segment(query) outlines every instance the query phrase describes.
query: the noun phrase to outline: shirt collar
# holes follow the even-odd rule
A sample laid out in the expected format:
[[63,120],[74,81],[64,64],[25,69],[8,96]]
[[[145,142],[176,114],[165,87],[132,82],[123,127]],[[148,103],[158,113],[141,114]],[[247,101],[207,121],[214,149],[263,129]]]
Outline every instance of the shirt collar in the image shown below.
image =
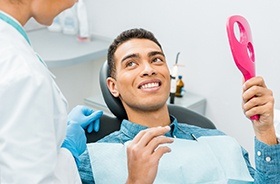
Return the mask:
[[25,39],[29,44],[30,45],[31,45],[30,41],[24,29],[20,23],[14,18],[8,14],[2,11],[0,11],[0,19],[1,19],[15,28]]
[[[147,126],[143,126],[129,121],[125,119],[122,122],[121,126],[120,131],[131,139],[133,139],[140,131],[148,128]],[[166,132],[166,136],[170,137],[174,137],[175,136],[178,129],[178,122],[177,120],[174,116],[170,115],[170,118],[171,122],[169,126],[171,127],[171,129],[167,134]]]
[[176,133],[177,135],[178,127],[178,122],[176,118],[174,116],[170,115],[171,124],[169,125],[171,129],[168,133],[165,134],[166,136],[171,137],[175,137]]

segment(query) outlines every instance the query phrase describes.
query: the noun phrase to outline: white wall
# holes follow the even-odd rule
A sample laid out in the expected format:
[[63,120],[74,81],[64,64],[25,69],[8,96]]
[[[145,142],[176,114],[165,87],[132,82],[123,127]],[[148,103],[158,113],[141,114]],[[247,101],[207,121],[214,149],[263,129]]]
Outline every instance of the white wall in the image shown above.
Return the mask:
[[276,0],[265,1],[257,0],[175,0],[143,0],[139,1],[133,0],[86,0],[89,13],[91,28],[91,32],[105,35],[113,38],[126,29],[137,27],[141,27],[152,31],[160,41],[162,45],[170,65],[175,62],[176,54],[180,51],[179,63],[184,64],[185,68],[180,68],[180,73],[183,74],[186,90],[193,92],[206,97],[207,101],[206,116],[214,122],[219,129],[236,138],[251,154],[251,160],[253,160],[253,132],[250,121],[246,119],[241,108],[241,91],[242,77],[235,65],[230,50],[226,30],[226,22],[228,17],[234,14],[239,14],[244,16],[249,22],[251,27],[256,58],[257,74],[264,77],[269,88],[273,90],[276,103],[276,107],[280,108],[280,93],[279,82],[280,76],[277,71],[280,71],[280,1]]
[[104,62],[105,58],[106,57],[95,60],[81,63],[73,65],[61,67],[50,68],[50,70],[56,77],[55,81],[63,93],[68,102],[68,110],[70,110],[77,105],[84,104],[84,99],[93,95],[100,94],[100,88],[98,83],[99,75],[99,70]]

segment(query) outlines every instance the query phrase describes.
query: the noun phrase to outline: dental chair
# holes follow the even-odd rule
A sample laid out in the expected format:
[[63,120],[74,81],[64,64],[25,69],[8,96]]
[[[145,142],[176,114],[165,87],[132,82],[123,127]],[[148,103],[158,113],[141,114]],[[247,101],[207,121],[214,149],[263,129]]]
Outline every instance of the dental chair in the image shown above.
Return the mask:
[[[104,100],[106,104],[110,110],[114,115],[114,117],[104,114],[103,115],[100,120],[100,128],[98,132],[86,133],[88,143],[95,142],[109,134],[115,131],[119,130],[121,123],[123,119],[127,119],[127,116],[123,106],[120,100],[111,95],[110,91],[107,87],[106,80],[109,76],[108,65],[106,60],[102,66],[99,74],[99,78],[100,86]],[[214,124],[210,120],[203,116],[195,112],[183,107],[171,104],[168,104],[169,113],[177,118],[178,122],[198,126],[204,128],[214,129],[216,128]]]

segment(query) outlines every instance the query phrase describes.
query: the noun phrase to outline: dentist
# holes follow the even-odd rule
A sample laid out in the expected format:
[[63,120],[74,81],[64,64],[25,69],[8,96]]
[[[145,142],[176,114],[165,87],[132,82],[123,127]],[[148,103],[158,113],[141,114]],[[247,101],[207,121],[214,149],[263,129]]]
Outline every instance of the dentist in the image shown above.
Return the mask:
[[77,106],[67,116],[67,102],[52,77],[44,62],[36,52],[32,49],[30,41],[22,26],[32,17],[39,23],[45,25],[50,25],[55,17],[64,10],[73,6],[76,0],[0,0],[0,113],[0,184],[30,183],[39,184],[45,183],[49,184],[56,183],[68,184],[75,183],[81,183],[76,164],[80,163],[78,157],[86,149],[86,140],[84,129],[98,131],[99,127],[99,119],[102,114],[101,111],[94,111],[84,106]]

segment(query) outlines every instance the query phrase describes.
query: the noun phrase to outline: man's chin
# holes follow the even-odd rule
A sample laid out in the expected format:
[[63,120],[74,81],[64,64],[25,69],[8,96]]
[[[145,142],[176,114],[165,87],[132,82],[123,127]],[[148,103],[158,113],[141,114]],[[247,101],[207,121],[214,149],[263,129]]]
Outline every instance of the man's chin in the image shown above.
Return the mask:
[[158,111],[165,107],[166,106],[167,106],[166,102],[162,103],[164,102],[158,103],[151,101],[152,103],[151,105],[151,102],[148,106],[148,104],[144,105],[143,106],[142,110],[148,112],[153,112]]

